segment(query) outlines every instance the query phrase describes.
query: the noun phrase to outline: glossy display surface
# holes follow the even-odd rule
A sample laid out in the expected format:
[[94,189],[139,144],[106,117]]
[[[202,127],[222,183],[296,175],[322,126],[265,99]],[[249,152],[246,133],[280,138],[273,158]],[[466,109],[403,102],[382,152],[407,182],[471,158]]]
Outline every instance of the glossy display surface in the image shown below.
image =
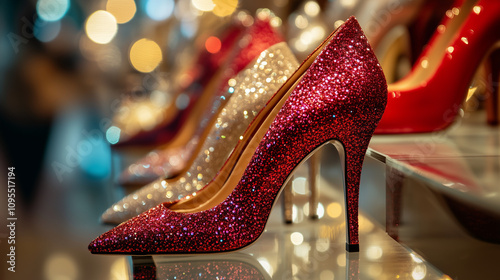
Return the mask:
[[395,238],[426,256],[439,269],[451,276],[460,279],[497,278],[496,257],[500,252],[500,155],[500,129],[485,124],[486,115],[484,111],[467,113],[450,129],[437,133],[401,136],[377,136],[372,139],[368,155],[378,162],[383,162],[382,172],[385,172],[386,185],[379,188],[380,193],[386,191],[386,224],[388,233]]
[[336,279],[451,279],[434,268],[417,254],[401,246],[383,231],[378,224],[372,222],[362,214],[360,218],[360,238],[363,245],[359,253],[345,253],[345,229],[342,193],[336,192],[328,182],[320,181],[321,190],[319,220],[312,220],[307,217],[307,196],[304,192],[304,186],[306,170],[300,168],[294,184],[294,224],[283,225],[279,207],[272,213],[266,230],[256,243],[241,251],[221,254],[185,256],[154,256],[148,260],[133,258],[133,277],[138,280],[143,275],[155,275],[155,277],[146,279],[214,279],[218,276],[225,279],[317,279],[321,280]]
[[500,215],[500,188],[498,184],[500,180],[500,130],[496,127],[489,127],[484,122],[485,116],[476,112],[462,123],[457,125],[449,130],[441,133],[391,137],[385,136],[377,136],[372,139],[368,154],[378,159],[385,161],[387,165],[407,175],[426,182],[437,191],[455,198],[483,208]]
[[[285,225],[282,220],[281,207],[274,207],[266,230],[256,244],[238,252],[228,253],[207,256],[175,257],[156,256],[151,259],[140,259],[114,255],[102,256],[89,254],[87,247],[90,237],[110,228],[97,222],[101,211],[108,203],[105,193],[118,191],[106,180],[92,188],[88,187],[89,179],[76,174],[64,180],[74,188],[62,188],[53,184],[51,172],[45,173],[39,196],[35,203],[39,207],[36,213],[29,214],[26,205],[19,204],[17,236],[17,263],[19,268],[14,275],[4,270],[0,274],[5,279],[104,279],[108,280],[157,279],[212,279],[216,277],[230,279],[236,275],[242,279],[317,279],[321,280],[340,279],[395,279],[399,275],[401,279],[450,279],[420,256],[397,243],[385,233],[382,226],[361,213],[360,226],[361,251],[349,259],[345,251],[345,226],[342,193],[334,190],[341,187],[341,179],[326,182],[324,175],[320,181],[319,220],[308,219],[307,171],[303,166],[297,170],[293,186],[293,224]],[[323,169],[327,173],[337,176],[337,169]],[[51,204],[42,201],[49,197],[58,197]],[[323,158],[331,158],[333,154],[323,153]],[[371,199],[383,199],[383,193]],[[86,203],[67,203],[82,200]],[[51,153],[49,157],[54,158],[55,154]]]

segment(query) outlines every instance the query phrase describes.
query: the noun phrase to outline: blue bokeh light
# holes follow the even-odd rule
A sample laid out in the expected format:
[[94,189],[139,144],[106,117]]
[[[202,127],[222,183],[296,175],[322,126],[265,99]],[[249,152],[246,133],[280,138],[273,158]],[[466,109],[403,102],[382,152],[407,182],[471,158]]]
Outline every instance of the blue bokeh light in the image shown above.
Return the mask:
[[55,39],[58,35],[61,29],[61,23],[60,21],[56,21],[52,22],[42,20],[41,18],[37,18],[35,22],[34,28],[33,33],[34,31],[34,35],[39,41],[44,42],[49,42]]
[[68,11],[70,7],[70,0],[38,0],[36,8],[38,16],[45,21],[57,21],[64,17]]
[[175,4],[173,0],[145,0],[145,10],[147,15],[152,19],[157,21],[161,21],[166,19],[170,17],[172,14],[174,10]]
[[115,126],[110,126],[106,132],[106,137],[107,141],[111,144],[117,144],[120,138],[121,129]]

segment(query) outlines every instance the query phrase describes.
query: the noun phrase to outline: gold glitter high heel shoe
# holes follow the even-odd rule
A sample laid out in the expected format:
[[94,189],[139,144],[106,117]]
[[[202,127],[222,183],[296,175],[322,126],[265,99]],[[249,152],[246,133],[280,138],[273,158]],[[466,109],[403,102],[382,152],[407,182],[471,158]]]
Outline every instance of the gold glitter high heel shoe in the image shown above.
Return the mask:
[[[101,218],[104,223],[118,224],[139,214],[161,203],[169,202],[173,205],[180,199],[194,195],[216,177],[221,180],[229,175],[240,154],[264,117],[260,112],[266,105],[268,101],[294,71],[298,67],[298,63],[285,42],[273,45],[261,54],[243,70],[227,82],[225,90],[231,93],[229,99],[216,117],[209,122],[210,131],[198,151],[198,155],[194,160],[187,171],[172,179],[159,179],[124,198],[105,211]],[[210,191],[199,192],[210,197]]]
[[263,51],[275,44],[284,40],[274,29],[270,22],[275,18],[271,12],[258,12],[253,24],[249,26],[234,44],[234,49],[225,51],[230,53],[226,63],[220,67],[219,76],[214,79],[212,88],[202,94],[208,98],[196,110],[196,117],[183,126],[191,126],[194,134],[184,133],[189,130],[183,129],[173,140],[150,152],[144,157],[135,162],[123,170],[118,179],[120,185],[138,185],[143,186],[161,178],[174,178],[190,166],[210,129],[209,124],[212,118],[218,114],[220,109],[230,99],[231,93],[225,90],[228,80],[237,74]]

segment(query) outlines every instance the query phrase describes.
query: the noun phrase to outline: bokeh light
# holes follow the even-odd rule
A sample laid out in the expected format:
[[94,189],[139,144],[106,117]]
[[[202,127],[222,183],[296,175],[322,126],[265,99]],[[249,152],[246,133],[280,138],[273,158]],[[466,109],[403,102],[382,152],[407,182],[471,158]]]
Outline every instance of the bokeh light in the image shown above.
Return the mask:
[[304,239],[303,235],[299,232],[293,232],[290,237],[291,241],[294,245],[299,245],[303,243]]
[[343,7],[348,8],[352,8],[357,4],[358,0],[340,0],[340,3]]
[[114,144],[118,143],[119,139],[120,139],[121,129],[115,126],[112,126],[108,128],[106,132],[106,139],[110,144]]
[[166,19],[170,17],[172,14],[174,10],[175,6],[175,4],[173,0],[146,0],[145,3],[145,11],[148,16],[152,19],[156,21],[161,21]]
[[208,52],[214,54],[220,51],[221,47],[221,40],[214,36],[210,36],[207,40],[206,39],[205,46]]
[[191,0],[192,3],[195,8],[201,11],[205,12],[212,11],[215,7],[215,5],[213,1],[211,0]]
[[110,13],[102,10],[98,10],[89,16],[86,23],[85,28],[86,33],[89,38],[93,41],[99,44],[107,44],[113,39],[117,32],[118,27],[117,22],[114,16]]
[[188,95],[184,93],[181,93],[176,99],[176,106],[179,110],[183,110],[187,108],[190,102],[190,99]]
[[412,272],[412,278],[416,280],[420,280],[425,278],[427,271],[426,271],[427,269],[425,265],[421,264],[416,266],[415,266]]
[[330,270],[323,270],[320,274],[320,280],[330,280],[334,279],[334,272]]
[[53,253],[47,257],[45,262],[43,266],[45,279],[65,279],[70,280],[77,279],[79,275],[79,270],[77,264],[72,256],[68,254],[64,253]]
[[58,35],[61,29],[61,22],[59,21],[50,22],[42,20],[41,18],[37,18],[35,22],[34,28],[33,31],[34,35],[39,41],[44,42],[49,42],[55,39]]
[[110,275],[110,280],[118,280],[129,279],[128,272],[127,274],[128,268],[128,263],[126,258],[122,257],[114,261],[112,265],[111,264]]
[[304,177],[295,177],[293,181],[292,186],[294,193],[302,195],[305,195],[307,192],[307,188],[306,183],[307,185],[307,179]]
[[215,5],[213,9],[213,13],[219,17],[223,17],[231,15],[236,9],[238,5],[238,0],[212,0]]
[[149,130],[153,129],[156,124],[156,119],[155,111],[151,110],[151,107],[145,104],[143,105],[139,105],[135,113],[136,114],[138,123],[142,129],[149,131]]
[[57,21],[61,19],[67,12],[70,6],[70,0],[39,0],[37,3],[36,8],[38,16],[45,21]]
[[336,261],[338,266],[343,267],[347,266],[346,265],[346,255],[341,253],[337,256],[337,260]]
[[159,90],[153,90],[150,96],[150,98],[151,102],[159,107],[166,107],[171,105],[172,101],[172,95],[166,92]]
[[180,26],[180,30],[182,35],[186,38],[192,38],[196,33],[198,29],[198,22],[193,20],[194,21],[181,21]]
[[366,253],[367,258],[371,260],[377,260],[381,258],[383,254],[383,250],[382,249],[380,246],[371,246],[367,248]]
[[146,73],[153,71],[158,65],[162,60],[162,52],[158,44],[153,41],[144,38],[135,42],[132,46],[130,50],[130,61],[132,65],[136,70],[141,72]]
[[294,21],[294,22],[298,29],[303,29],[307,27],[309,23],[306,17],[302,15],[297,15]]
[[336,218],[340,217],[340,216],[342,212],[342,207],[339,203],[335,202],[331,203],[327,206],[327,214],[332,218]]
[[135,14],[137,9],[134,0],[108,0],[107,4],[106,5],[106,10],[114,16],[117,22],[117,23],[121,24],[125,23],[129,21],[133,18]]
[[196,19],[202,12],[192,5],[192,3],[193,2],[185,0],[187,1],[180,1],[176,2],[174,10],[175,17],[179,20],[184,21],[188,21]]

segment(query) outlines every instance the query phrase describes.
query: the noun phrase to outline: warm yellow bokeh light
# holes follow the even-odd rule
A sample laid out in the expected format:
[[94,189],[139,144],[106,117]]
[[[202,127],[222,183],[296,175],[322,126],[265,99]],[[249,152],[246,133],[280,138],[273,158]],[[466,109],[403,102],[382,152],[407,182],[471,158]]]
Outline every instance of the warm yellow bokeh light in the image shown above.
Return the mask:
[[136,5],[134,1],[135,0],[108,0],[106,7],[106,10],[112,14],[116,19],[117,23],[122,24],[127,22],[131,20],[134,16],[136,12]]
[[85,28],[87,36],[93,41],[100,44],[107,44],[113,39],[117,32],[118,27],[117,22],[115,18],[112,14],[106,11],[100,10],[90,15],[86,23]]
[[138,71],[146,73],[153,71],[158,65],[162,60],[162,53],[160,48],[156,42],[146,39],[140,39],[133,44],[130,50],[130,61],[133,67]]
[[314,17],[318,15],[320,11],[320,7],[317,2],[312,1],[308,1],[304,6],[304,9],[305,13],[309,16]]
[[331,218],[336,218],[340,216],[342,212],[342,207],[339,203],[333,202],[335,203],[330,203],[327,207],[327,212],[328,216],[333,217]]
[[213,9],[213,13],[219,17],[223,17],[231,15],[236,9],[238,5],[238,0],[213,0],[213,2],[215,6]]
[[204,12],[212,11],[214,9],[215,5],[213,1],[211,0],[191,0],[192,5],[197,9]]

